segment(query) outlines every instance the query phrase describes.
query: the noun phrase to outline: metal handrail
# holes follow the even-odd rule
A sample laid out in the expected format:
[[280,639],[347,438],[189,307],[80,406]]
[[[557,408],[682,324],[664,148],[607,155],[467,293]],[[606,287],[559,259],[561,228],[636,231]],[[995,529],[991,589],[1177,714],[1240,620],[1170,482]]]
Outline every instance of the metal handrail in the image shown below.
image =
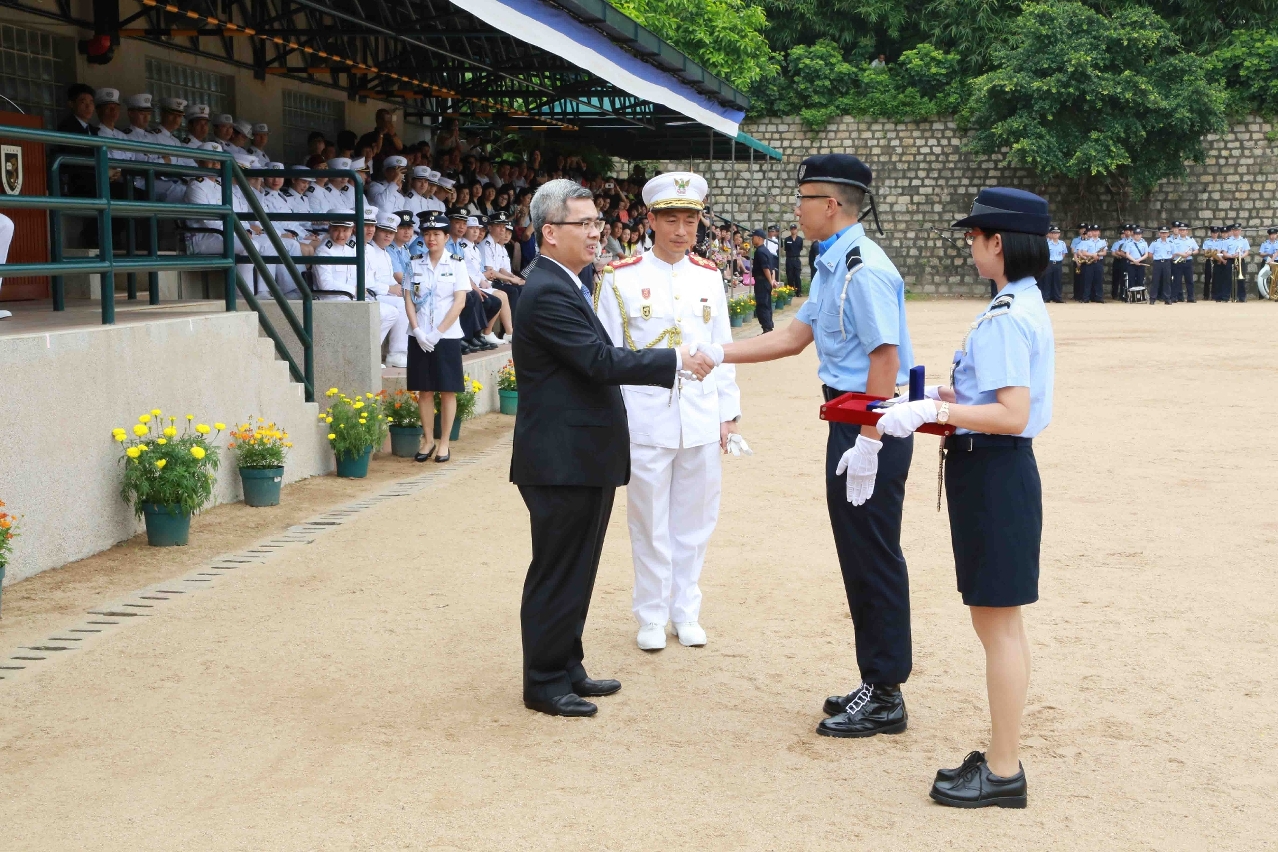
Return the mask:
[[[226,311],[236,311],[236,290],[242,293],[279,355],[287,363],[293,379],[303,384],[307,401],[314,401],[313,296],[240,168],[229,153],[192,149],[179,155],[219,163],[217,170],[173,164],[110,160],[109,149],[174,156],[174,147],[120,139],[55,132],[4,125],[4,137],[67,147],[75,146],[92,148],[93,157],[57,156],[51,168],[51,196],[6,196],[0,205],[8,208],[50,210],[52,219],[53,257],[52,263],[0,264],[0,278],[45,275],[54,276],[53,308],[60,311],[66,307],[61,278],[68,272],[100,274],[103,324],[115,323],[114,273],[130,273],[130,298],[136,296],[132,275],[140,271],[152,272],[152,304],[159,300],[154,270],[222,269],[226,275],[225,297]],[[223,249],[222,256],[158,257],[156,234],[158,218],[222,220]],[[302,299],[302,317],[300,322],[232,206],[232,181],[240,186],[253,213],[243,218],[265,220],[263,228],[278,256],[271,262],[284,265]],[[220,176],[223,202],[217,205],[191,205],[154,201],[154,185],[157,174]],[[303,348],[303,364],[300,369],[248,284],[236,271],[235,241],[230,235],[237,236],[247,257],[259,273]],[[68,261],[62,259],[62,218],[63,213],[97,215],[99,244],[97,257]],[[130,220],[149,218],[151,237],[149,256],[133,257],[115,258],[112,225],[114,215]],[[93,166],[96,198],[60,196],[62,164]],[[123,201],[111,199],[109,175],[112,168],[145,175],[148,201]],[[357,190],[357,215],[362,219],[362,183],[356,173],[349,172]],[[357,280],[360,300],[364,298],[361,240]],[[132,193],[132,176],[126,183]],[[344,263],[351,259],[331,258]]]

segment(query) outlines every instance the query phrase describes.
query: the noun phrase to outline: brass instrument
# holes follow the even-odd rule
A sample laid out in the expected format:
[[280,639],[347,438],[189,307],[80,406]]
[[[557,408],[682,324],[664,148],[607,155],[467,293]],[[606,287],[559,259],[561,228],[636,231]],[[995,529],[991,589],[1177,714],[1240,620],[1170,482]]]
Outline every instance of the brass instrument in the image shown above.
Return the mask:
[[1257,289],[1261,298],[1273,301],[1278,301],[1278,279],[1273,278],[1278,269],[1278,262],[1271,260],[1266,260],[1257,273],[1256,282]]
[[1241,256],[1238,256],[1233,259],[1236,275],[1236,281],[1242,281],[1246,279],[1243,271],[1243,260]]
[[1221,251],[1217,249],[1202,249],[1202,255],[1208,259],[1217,262],[1224,262]]

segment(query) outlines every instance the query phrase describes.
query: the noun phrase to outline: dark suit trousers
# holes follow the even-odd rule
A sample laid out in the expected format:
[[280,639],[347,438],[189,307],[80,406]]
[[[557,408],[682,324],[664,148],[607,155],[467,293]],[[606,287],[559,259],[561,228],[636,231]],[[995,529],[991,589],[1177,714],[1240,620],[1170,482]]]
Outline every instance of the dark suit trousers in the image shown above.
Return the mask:
[[524,586],[521,610],[525,698],[547,700],[573,692],[572,684],[586,678],[582,637],[605,535],[615,495],[615,487],[519,485],[519,489],[531,516],[532,558]]

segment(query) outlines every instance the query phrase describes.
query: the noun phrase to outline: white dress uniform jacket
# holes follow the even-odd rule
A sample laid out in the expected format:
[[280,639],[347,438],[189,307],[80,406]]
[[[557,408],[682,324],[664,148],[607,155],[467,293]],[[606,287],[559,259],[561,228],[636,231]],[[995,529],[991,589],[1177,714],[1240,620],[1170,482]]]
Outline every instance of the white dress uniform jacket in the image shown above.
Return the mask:
[[[650,346],[673,347],[694,342],[730,343],[732,337],[722,277],[714,265],[698,256],[687,256],[672,266],[649,253],[614,263],[604,275],[595,297],[597,314],[615,345],[639,350]],[[623,386],[632,443],[666,448],[695,447],[720,441],[720,423],[740,416],[740,392],[735,379],[735,367],[726,364],[715,368],[702,382],[684,381],[674,389],[678,404],[670,404],[670,389],[633,386]]]
[[409,324],[403,298],[390,294],[390,287],[397,285],[394,275],[394,266],[389,253],[371,241],[365,244],[365,283],[368,298],[375,298],[379,305],[381,316],[381,342],[390,337],[389,353],[406,353]]
[[[317,289],[322,290],[346,292],[353,298],[356,294],[356,269],[354,265],[339,265],[317,264],[312,267]],[[354,238],[342,245],[335,245],[331,239],[327,239],[316,249],[315,256],[355,257],[356,253]],[[316,294],[318,300],[341,300],[340,295]]]

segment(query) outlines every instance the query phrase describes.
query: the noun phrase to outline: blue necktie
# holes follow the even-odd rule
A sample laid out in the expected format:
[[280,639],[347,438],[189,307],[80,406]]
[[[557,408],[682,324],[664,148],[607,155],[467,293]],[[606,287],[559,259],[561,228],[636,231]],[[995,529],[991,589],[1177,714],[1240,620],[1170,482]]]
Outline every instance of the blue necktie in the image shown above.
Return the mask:
[[587,303],[590,304],[591,302],[591,295],[589,289],[584,285],[580,285],[580,290]]

